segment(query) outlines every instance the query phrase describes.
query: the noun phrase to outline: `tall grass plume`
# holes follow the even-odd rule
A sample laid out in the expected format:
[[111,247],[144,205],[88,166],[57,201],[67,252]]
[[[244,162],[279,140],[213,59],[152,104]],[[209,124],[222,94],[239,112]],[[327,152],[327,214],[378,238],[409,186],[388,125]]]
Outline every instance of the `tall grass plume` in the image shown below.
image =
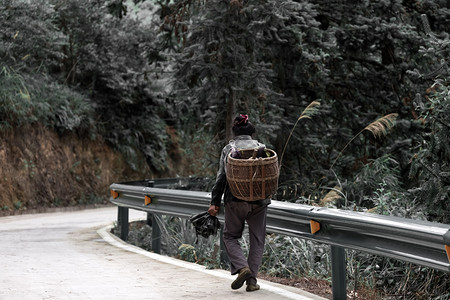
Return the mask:
[[279,164],[279,168],[281,169],[283,157],[288,144],[293,133],[298,123],[301,119],[313,119],[311,118],[319,112],[320,101],[313,101],[305,108],[298,118],[292,129],[286,142],[283,149],[280,159]]
[[372,133],[375,138],[380,138],[387,135],[390,130],[395,126],[396,118],[397,120],[398,114],[396,113],[392,113],[382,117],[371,123],[364,128],[349,141],[339,153],[339,154],[331,165],[330,169],[332,169],[334,165],[348,146],[352,141],[366,130]]

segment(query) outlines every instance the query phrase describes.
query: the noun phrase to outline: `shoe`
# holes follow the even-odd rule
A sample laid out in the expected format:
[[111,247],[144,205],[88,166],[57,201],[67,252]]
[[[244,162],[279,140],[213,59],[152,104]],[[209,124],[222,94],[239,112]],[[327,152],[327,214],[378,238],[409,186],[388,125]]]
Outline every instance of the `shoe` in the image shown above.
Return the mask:
[[257,284],[248,284],[246,288],[247,293],[248,292],[251,292],[256,291],[260,289],[260,286]]
[[241,288],[246,280],[252,275],[251,271],[248,267],[244,267],[239,271],[239,275],[238,276],[233,282],[230,287],[234,290]]

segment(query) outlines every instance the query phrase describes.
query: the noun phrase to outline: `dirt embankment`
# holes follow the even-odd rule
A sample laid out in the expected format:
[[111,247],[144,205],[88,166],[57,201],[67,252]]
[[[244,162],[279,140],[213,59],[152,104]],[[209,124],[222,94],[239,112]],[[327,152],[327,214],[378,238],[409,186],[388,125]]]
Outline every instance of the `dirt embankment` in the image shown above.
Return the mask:
[[109,193],[108,188],[111,183],[129,180],[136,180],[153,177],[147,166],[142,166],[139,172],[131,170],[120,154],[113,150],[101,140],[92,140],[88,138],[81,138],[73,133],[61,136],[53,131],[41,126],[34,126],[4,132],[0,132],[0,215],[16,210],[24,210],[82,205],[107,203]]

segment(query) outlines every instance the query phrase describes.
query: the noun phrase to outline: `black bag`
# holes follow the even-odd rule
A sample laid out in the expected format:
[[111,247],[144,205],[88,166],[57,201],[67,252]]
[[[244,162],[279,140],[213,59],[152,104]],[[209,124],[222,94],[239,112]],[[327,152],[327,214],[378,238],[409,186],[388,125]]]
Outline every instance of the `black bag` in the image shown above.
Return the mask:
[[195,227],[197,239],[196,240],[196,244],[198,241],[198,235],[200,235],[204,237],[205,238],[209,238],[210,235],[216,235],[218,230],[221,228],[221,225],[218,218],[214,216],[211,216],[208,212],[204,212],[191,216],[189,220],[193,225]]

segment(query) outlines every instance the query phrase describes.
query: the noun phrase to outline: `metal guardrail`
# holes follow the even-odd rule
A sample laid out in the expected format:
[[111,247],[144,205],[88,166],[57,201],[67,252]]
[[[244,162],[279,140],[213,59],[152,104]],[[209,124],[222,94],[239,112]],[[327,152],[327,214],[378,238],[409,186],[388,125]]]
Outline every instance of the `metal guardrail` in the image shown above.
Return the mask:
[[[356,250],[409,262],[443,271],[450,272],[450,225],[381,215],[316,207],[277,201],[273,200],[267,211],[267,231],[310,240],[331,245],[333,299],[346,299],[345,266],[345,253],[344,248]],[[186,217],[205,211],[209,206],[211,197],[210,193],[185,190],[167,189],[185,179],[164,179],[166,180],[144,181],[114,184],[110,185],[111,195],[110,201],[119,207],[118,221],[121,226],[121,238],[125,240],[128,233],[128,208],[144,211],[150,213]],[[158,245],[155,244],[154,252],[159,251]],[[219,220],[224,218],[219,215]],[[159,234],[157,229],[155,235]]]

